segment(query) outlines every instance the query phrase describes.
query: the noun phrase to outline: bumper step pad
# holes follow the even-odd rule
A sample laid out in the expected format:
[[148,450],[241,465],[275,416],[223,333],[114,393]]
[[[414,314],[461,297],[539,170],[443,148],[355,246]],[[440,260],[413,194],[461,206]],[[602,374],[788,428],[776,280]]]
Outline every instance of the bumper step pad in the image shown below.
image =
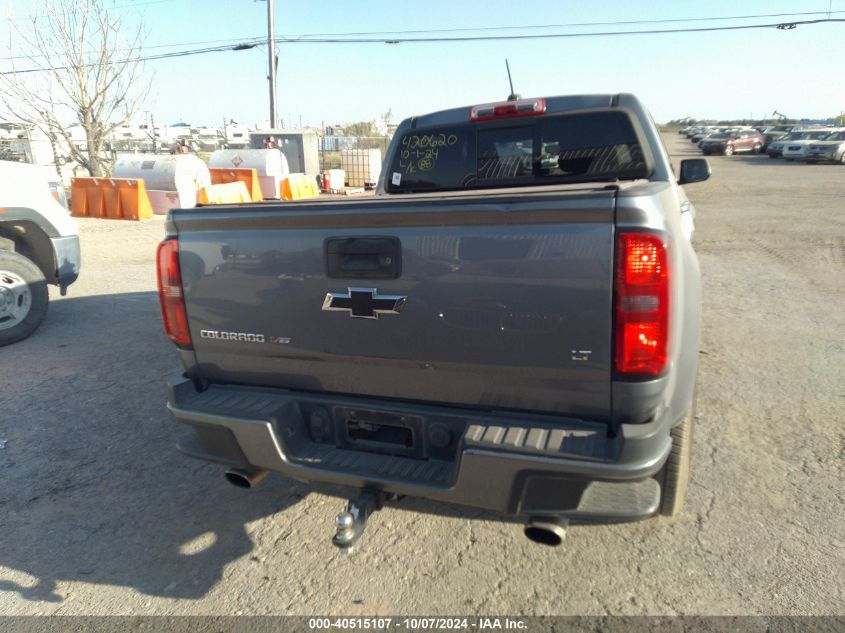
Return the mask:
[[362,477],[375,477],[426,485],[445,486],[451,481],[454,475],[454,463],[435,460],[425,460],[340,449],[313,444],[307,448],[291,455],[291,460],[305,465],[353,473]]
[[591,428],[553,429],[538,427],[493,425],[481,423],[473,423],[468,427],[464,437],[466,447],[493,449],[550,457],[558,457],[573,456],[581,458],[605,459],[609,457],[608,452],[612,443],[608,441],[606,428]]

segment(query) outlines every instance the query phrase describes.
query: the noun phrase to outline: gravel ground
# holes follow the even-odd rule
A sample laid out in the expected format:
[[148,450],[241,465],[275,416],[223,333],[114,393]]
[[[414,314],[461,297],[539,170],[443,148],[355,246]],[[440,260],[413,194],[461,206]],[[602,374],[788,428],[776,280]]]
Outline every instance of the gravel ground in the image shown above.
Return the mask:
[[[249,492],[226,485],[220,468],[184,458],[173,449],[174,428],[164,407],[166,380],[180,371],[176,352],[162,332],[156,299],[153,254],[164,228],[161,218],[141,223],[82,220],[83,274],[64,299],[55,294],[46,321],[31,339],[0,350],[0,438],[9,440],[0,455],[0,613],[7,614],[585,614],[842,614],[845,601],[844,423],[845,241],[845,168],[838,165],[809,166],[749,156],[712,157],[713,179],[687,188],[698,210],[696,242],[704,280],[704,312],[694,470],[686,511],[679,517],[624,525],[571,528],[564,546],[553,550],[530,543],[516,524],[499,522],[489,515],[418,501],[402,501],[373,517],[359,553],[344,558],[329,543],[334,519],[343,502],[276,475]],[[676,160],[696,154],[690,143],[666,136]]]

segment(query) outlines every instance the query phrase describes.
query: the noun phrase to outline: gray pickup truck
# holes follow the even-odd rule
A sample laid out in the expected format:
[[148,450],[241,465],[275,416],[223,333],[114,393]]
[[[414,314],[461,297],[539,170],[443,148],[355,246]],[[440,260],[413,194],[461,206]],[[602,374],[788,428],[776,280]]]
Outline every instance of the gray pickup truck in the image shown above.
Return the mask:
[[168,408],[176,420],[190,428],[180,442],[182,452],[225,465],[230,482],[250,488],[270,470],[329,490],[355,493],[334,527],[333,544],[349,549],[374,511],[407,495],[490,510],[524,523],[526,535],[539,543],[560,544],[568,522],[630,521],[680,511],[689,474],[700,313],[700,271],[690,240],[694,210],[679,185],[706,179],[711,171],[703,158],[682,161],[677,177],[650,116],[634,96],[623,94],[520,99],[443,111],[404,120],[388,149],[375,198],[204,207],[171,211],[157,257],[162,313],[166,331],[183,357],[185,374],[170,384]]

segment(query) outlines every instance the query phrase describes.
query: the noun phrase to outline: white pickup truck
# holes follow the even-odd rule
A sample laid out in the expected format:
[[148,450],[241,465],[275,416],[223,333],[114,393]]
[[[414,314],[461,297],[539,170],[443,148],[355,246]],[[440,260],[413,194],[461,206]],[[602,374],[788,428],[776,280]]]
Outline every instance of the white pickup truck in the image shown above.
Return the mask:
[[78,276],[80,265],[80,251],[77,226],[67,209],[62,184],[52,168],[9,161],[0,161],[0,347],[25,339],[36,330],[46,314],[49,300],[47,284],[58,285],[62,296]]

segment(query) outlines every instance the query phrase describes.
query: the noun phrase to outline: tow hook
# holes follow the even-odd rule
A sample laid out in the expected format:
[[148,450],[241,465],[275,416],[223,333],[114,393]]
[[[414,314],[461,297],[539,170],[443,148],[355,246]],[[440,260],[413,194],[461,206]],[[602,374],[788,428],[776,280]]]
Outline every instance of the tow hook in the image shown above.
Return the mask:
[[383,492],[366,488],[357,499],[349,501],[346,511],[339,513],[336,518],[336,532],[332,539],[332,543],[344,553],[351,554],[354,546],[363,533],[368,519],[372,514],[382,508],[386,496]]

